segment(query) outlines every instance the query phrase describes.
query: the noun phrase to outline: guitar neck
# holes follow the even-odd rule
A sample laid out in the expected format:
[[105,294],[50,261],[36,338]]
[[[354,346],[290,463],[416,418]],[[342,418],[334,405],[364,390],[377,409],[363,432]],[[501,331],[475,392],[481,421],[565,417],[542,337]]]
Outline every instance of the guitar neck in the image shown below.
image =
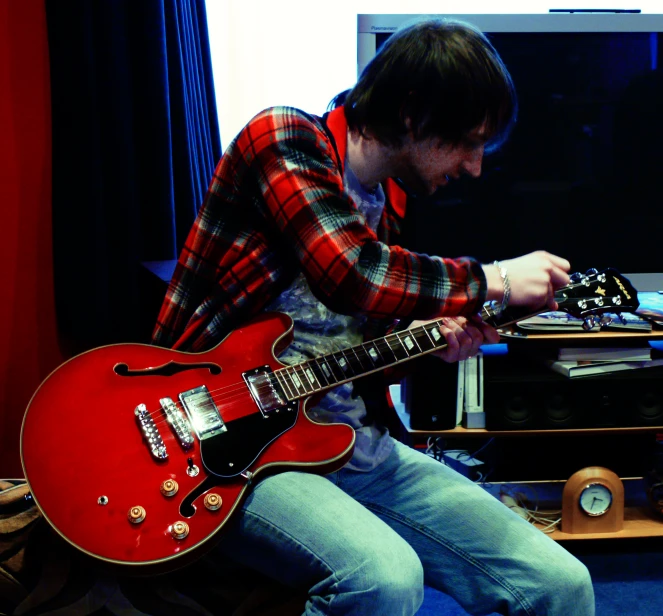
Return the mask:
[[[318,357],[308,361],[276,370],[274,375],[288,399],[292,401],[317,393],[356,379],[397,365],[444,348],[448,345],[440,329],[443,324],[441,319],[432,321],[342,350]],[[482,319],[494,327],[505,326],[534,315],[540,312],[519,315],[505,312],[500,319],[488,304],[482,310]]]
[[[418,326],[295,365],[276,370],[272,375],[289,401],[293,401],[399,364],[446,347],[447,343],[440,330],[442,320],[433,320]],[[585,320],[589,327],[594,327],[594,316],[610,312],[634,312],[639,305],[637,291],[628,280],[611,267],[601,272],[592,269],[585,275],[575,274],[571,276],[571,283],[555,292],[558,309]],[[499,314],[488,304],[484,304],[481,314],[483,321],[496,328],[505,327],[546,311],[547,306],[533,312],[525,308],[512,307]]]

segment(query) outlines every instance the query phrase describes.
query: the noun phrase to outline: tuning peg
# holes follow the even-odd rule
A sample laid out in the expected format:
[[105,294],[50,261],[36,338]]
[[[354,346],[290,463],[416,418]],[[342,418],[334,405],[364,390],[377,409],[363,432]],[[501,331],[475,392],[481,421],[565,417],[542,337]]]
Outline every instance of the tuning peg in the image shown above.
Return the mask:
[[570,275],[570,279],[572,283],[577,283],[581,281],[583,277],[583,275],[579,272],[575,272],[571,274]]
[[605,314],[601,316],[600,320],[600,324],[601,326],[605,326],[609,325],[613,322],[613,318],[610,316],[606,314]]
[[626,325],[627,324],[627,320],[626,319],[621,313],[617,313],[616,317],[617,316],[619,320],[622,325]]
[[586,271],[586,276],[593,276],[597,274],[598,274],[598,270],[595,268],[591,268]]
[[585,318],[583,322],[583,326],[582,326],[585,331],[588,331],[594,328],[596,324],[596,320],[594,316],[589,316]]

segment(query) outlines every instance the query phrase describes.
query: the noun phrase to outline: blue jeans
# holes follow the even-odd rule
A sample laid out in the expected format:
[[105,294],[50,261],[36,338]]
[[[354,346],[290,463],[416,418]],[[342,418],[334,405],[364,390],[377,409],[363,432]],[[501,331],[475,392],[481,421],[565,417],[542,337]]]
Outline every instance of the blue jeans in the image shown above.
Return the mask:
[[305,615],[414,615],[422,603],[424,583],[454,597],[471,614],[500,614],[552,616],[593,616],[594,598],[591,580],[586,567],[550,538],[514,513],[490,494],[449,467],[398,442],[389,458],[370,473],[360,473],[344,469],[325,477],[297,472],[287,472],[269,477],[258,483],[220,545],[221,552],[287,585],[309,591]]

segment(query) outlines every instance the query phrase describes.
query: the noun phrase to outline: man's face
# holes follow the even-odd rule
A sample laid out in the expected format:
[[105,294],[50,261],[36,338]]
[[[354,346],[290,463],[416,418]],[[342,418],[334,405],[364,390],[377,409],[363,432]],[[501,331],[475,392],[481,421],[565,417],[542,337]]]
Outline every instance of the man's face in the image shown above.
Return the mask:
[[469,175],[476,178],[480,176],[485,144],[485,127],[481,126],[471,131],[458,145],[451,145],[443,142],[438,138],[414,139],[411,134],[407,137],[402,149],[397,176],[413,191],[420,196],[431,195],[439,188],[446,185],[451,179],[457,179],[464,175]]

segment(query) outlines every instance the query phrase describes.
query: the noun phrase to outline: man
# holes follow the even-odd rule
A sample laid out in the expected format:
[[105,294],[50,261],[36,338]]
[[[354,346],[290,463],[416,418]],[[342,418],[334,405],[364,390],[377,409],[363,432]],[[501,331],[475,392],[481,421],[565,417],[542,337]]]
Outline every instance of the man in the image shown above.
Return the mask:
[[[542,251],[493,264],[481,264],[469,257],[454,260],[412,253],[398,246],[399,231],[409,196],[431,194],[462,175],[479,176],[484,152],[501,144],[515,120],[516,102],[512,80],[489,41],[472,26],[452,21],[429,20],[414,23],[390,37],[341,105],[321,119],[287,107],[260,112],[239,134],[220,161],[205,200],[183,250],[155,329],[154,343],[189,351],[202,351],[219,343],[230,331],[264,309],[288,312],[295,322],[295,341],[280,359],[287,364],[356,344],[385,331],[397,321],[443,319],[439,330],[449,345],[437,354],[451,363],[476,354],[481,344],[496,342],[500,336],[477,316],[485,300],[500,306],[555,307],[554,291],[569,282],[567,260]],[[327,477],[288,471],[259,481],[221,542],[221,552],[295,588],[308,590],[306,614],[414,614],[422,602],[424,582],[453,596],[471,614],[593,615],[593,593],[587,569],[567,552],[476,485],[440,463],[390,438],[374,402],[385,390],[356,392],[350,382],[327,393],[310,414],[319,422],[346,422],[356,430],[356,451],[347,467]],[[446,233],[471,233],[474,225],[491,223],[473,219],[470,211],[466,220],[453,220],[440,232],[441,246]]]

